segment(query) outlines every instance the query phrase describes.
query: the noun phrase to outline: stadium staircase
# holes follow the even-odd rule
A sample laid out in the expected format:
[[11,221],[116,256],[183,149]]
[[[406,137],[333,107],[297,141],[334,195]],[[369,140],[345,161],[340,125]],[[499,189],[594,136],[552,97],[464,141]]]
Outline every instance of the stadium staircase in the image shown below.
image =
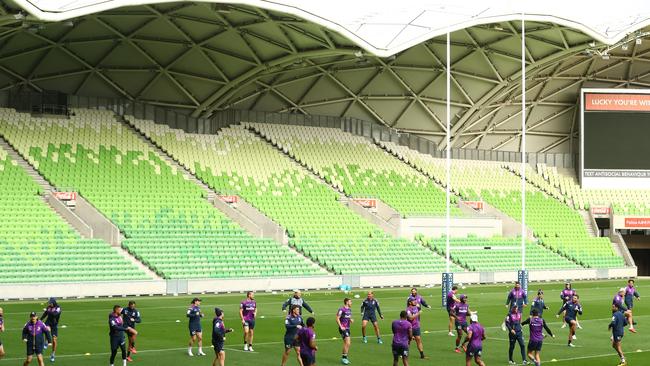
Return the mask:
[[[483,212],[477,216],[483,215],[489,217],[495,217],[502,221],[503,232],[503,236],[508,237],[516,237],[521,235],[521,222],[513,217],[506,214],[487,202],[483,202]],[[388,154],[400,160],[401,162],[422,174],[440,187],[440,189],[446,190],[446,181],[442,180],[441,177],[435,176],[429,171],[409,160],[404,158],[397,150],[389,148],[387,145],[383,144],[378,141],[374,141],[376,145]],[[457,191],[450,187],[450,192],[452,196],[462,204],[463,197]],[[526,226],[527,239],[531,241],[535,240],[532,229]],[[465,215],[477,215],[476,210],[472,209],[473,213]]]
[[[184,176],[205,191],[207,200],[226,215],[245,229],[253,236],[269,238],[281,244],[288,244],[288,240],[286,236],[286,229],[265,215],[247,202],[243,198],[238,197],[237,206],[245,205],[248,212],[248,216],[240,210],[222,201],[218,198],[220,193],[215,191],[201,180],[180,161],[169,155],[170,153],[155,141],[135,123],[134,117],[116,115],[116,119],[130,129],[161,156],[172,166],[176,167],[180,171],[185,171]],[[313,261],[308,257],[291,246],[285,246],[297,256],[303,258],[304,262],[310,266],[324,271],[329,272],[327,268]]]
[[154,150],[171,166],[182,172],[185,178],[200,187],[206,193],[206,198],[210,203],[227,216],[248,231],[252,236],[268,238],[283,244],[287,243],[286,234],[286,229],[267,217],[243,199],[239,197],[236,205],[231,205],[223,201],[219,198],[221,193],[214,190],[202,181],[185,165],[171,156],[167,150],[149,137],[146,132],[141,130],[138,126],[131,121],[132,117],[128,117],[116,115],[117,121],[122,123],[144,142]]
[[578,210],[578,211],[582,217],[586,230],[589,235],[593,237],[598,237],[598,229],[596,223],[594,219],[589,211],[582,210]]
[[622,235],[617,231],[615,230],[610,233],[610,238],[615,251],[621,256],[623,257],[625,261],[627,266],[633,267],[637,266]]
[[[268,143],[240,125],[234,125],[220,130],[218,135],[196,134],[188,133],[146,120],[131,120],[154,141],[165,149],[213,189],[242,197],[288,230],[290,245],[335,273],[344,275],[365,274],[396,274],[442,272],[446,266],[444,259],[429,249],[414,241],[392,238],[352,211],[340,201],[340,193],[334,191]],[[462,267],[453,265],[453,271],[463,271]]]
[[41,187],[44,192],[50,192],[54,190],[54,188],[47,179],[40,174],[20,153],[12,147],[0,132],[0,148],[4,149],[8,156],[20,166],[33,181]]
[[[374,181],[365,173],[373,170],[380,175],[390,171],[389,185],[393,191],[405,188],[396,177],[404,177],[414,173],[409,170],[414,169],[417,176],[428,176],[423,171],[407,164],[389,151],[375,146],[364,138],[347,134],[336,129],[283,125],[247,123],[247,127],[252,129],[265,138],[267,142],[283,150],[285,154],[307,166],[336,187],[342,187],[347,194],[354,188],[345,185],[350,183],[352,187],[358,186],[352,179],[364,179],[364,184]],[[485,244],[492,249],[482,251],[487,262],[479,264],[474,262],[478,257],[468,256],[454,257],[454,262],[465,268],[470,269],[479,268],[483,271],[490,267],[485,263],[491,263],[494,269],[503,269],[501,257],[503,250],[511,250],[510,256],[514,258],[511,246],[495,245],[493,250],[490,245]],[[538,247],[531,247],[530,251],[538,253],[540,257],[555,259],[549,266],[558,269],[583,267],[578,261],[565,254],[532,243]],[[337,164],[340,156],[346,156],[340,159],[349,163],[347,168],[328,170],[328,164]],[[407,209],[413,207],[399,201],[404,198],[398,194],[390,196],[391,201]],[[405,186],[415,185],[416,189],[412,189],[409,193],[415,195],[422,194],[417,190],[418,184],[411,181]],[[417,241],[444,256],[437,248],[422,240]],[[439,204],[441,188],[435,188],[434,200]],[[463,238],[451,238],[454,243],[464,243]],[[496,244],[502,243],[502,238],[493,238]],[[377,191],[387,195],[386,187]],[[340,151],[337,155],[329,153],[329,150]],[[425,177],[427,184],[435,184]],[[489,243],[492,238],[481,239]],[[457,191],[454,197],[462,197]],[[434,207],[433,214],[439,213]],[[457,208],[452,214],[461,211]],[[535,267],[533,263],[531,258],[531,268]],[[533,237],[531,230],[528,236]],[[364,172],[357,174],[362,168]],[[503,175],[511,175],[503,171]],[[515,264],[512,268],[518,268]],[[368,154],[370,158],[363,155]]]
[[[82,237],[89,239],[96,237],[92,234],[97,225],[102,225],[104,220],[110,222],[109,220],[102,216],[99,220],[95,219],[93,225],[91,225],[70,208],[53,196],[53,192],[57,190],[51,183],[32,166],[14,147],[10,145],[2,135],[0,135],[0,148],[4,150],[10,158],[20,166],[33,181],[41,187],[41,200],[50,207],[59,218],[64,221]],[[134,257],[127,251],[119,245],[114,245],[107,241],[119,255],[146,274],[147,279],[162,279],[159,275]],[[78,195],[76,200],[86,200]],[[117,242],[120,243],[122,238],[120,237]]]
[[[529,179],[535,183],[528,182],[526,191],[527,213],[526,224],[533,229],[539,244],[583,266],[591,268],[613,268],[625,266],[623,259],[615,253],[608,238],[594,238],[588,234],[579,213],[568,206],[562,199],[557,191],[541,177],[537,175],[531,167],[527,167]],[[521,212],[520,178],[516,175],[518,165],[485,161],[455,160],[452,172],[452,190],[463,199],[485,201],[512,217],[518,217]],[[436,181],[441,181],[445,171],[444,159],[435,158],[429,155],[420,153],[407,147],[388,142],[379,142],[380,146],[398,155],[400,159],[421,169]]]
[[[416,167],[405,163],[391,152],[386,150],[380,146],[378,150],[370,149],[367,145],[375,146],[363,138],[355,136],[333,129],[306,127],[275,125],[248,124],[248,128],[252,129],[269,143],[282,150],[287,155],[321,176],[327,176],[327,172],[323,170],[316,170],[315,166],[321,158],[313,156],[325,152],[317,147],[315,151],[306,151],[292,148],[301,143],[293,138],[297,136],[306,137],[309,141],[318,140],[317,146],[324,145],[331,149],[330,145],[340,146],[342,151],[348,156],[355,147],[345,146],[351,143],[357,147],[361,146],[362,150],[356,152],[361,155],[368,150],[373,158],[366,162],[369,169],[373,169],[372,164],[382,168],[387,167],[392,167],[404,175],[409,174],[408,170],[413,169],[418,176],[424,176],[429,181],[427,174]],[[452,257],[455,264],[470,270],[495,270],[507,268],[517,268],[517,264],[512,261],[503,261],[504,253],[511,258],[517,258],[512,253],[513,247],[502,243],[512,243],[512,239],[507,240],[503,238],[480,238],[490,250],[485,250],[473,252],[462,249],[460,256],[456,254]],[[577,262],[531,242],[529,250],[542,258],[552,259],[552,267],[560,269],[581,267]],[[444,251],[439,251],[440,247],[432,245],[420,236],[417,241],[444,257]],[[509,230],[520,232],[521,225],[511,219],[506,219],[506,225]],[[458,248],[468,244],[463,238],[451,238],[452,244]],[[542,268],[533,256],[529,260],[532,268]],[[343,138],[333,136],[332,131],[338,134],[344,134]],[[444,187],[439,181],[430,184],[439,184],[441,192]],[[532,230],[528,229],[529,237],[533,239]],[[396,167],[394,162],[398,162],[403,167]],[[356,160],[363,167],[363,161]],[[395,201],[400,197],[390,197]],[[500,215],[504,218],[508,217],[504,213]],[[488,210],[493,208],[487,203]],[[327,183],[335,182],[334,178]],[[548,266],[548,261],[543,262]],[[292,129],[297,129],[303,131],[296,131]],[[498,210],[492,209],[492,213]],[[510,249],[510,253],[505,252]],[[452,197],[461,197],[457,195]]]
[[0,149],[0,221],[4,224],[0,225],[0,281],[4,284],[21,283],[68,282],[142,280],[151,279],[146,273],[122,258],[116,250],[103,241],[95,239],[85,239],[57,215],[42,199],[43,188],[30,177],[17,160],[11,157],[16,155],[4,144]]
[[269,144],[279,152],[285,156],[298,168],[308,173],[314,179],[321,182],[324,186],[328,187],[339,196],[338,200],[343,204],[347,206],[353,211],[380,228],[387,234],[397,238],[398,236],[398,228],[396,223],[392,222],[391,217],[391,213],[399,214],[395,210],[380,199],[375,197],[378,205],[386,205],[386,210],[390,212],[384,217],[377,214],[364,207],[345,194],[341,188],[334,185],[329,182],[312,167],[304,162],[298,160],[279,144],[275,144],[268,138],[249,124],[243,126],[250,132]]
[[[212,206],[205,199],[205,192],[186,178],[125,126],[117,122],[113,113],[109,111],[75,109],[69,119],[34,118],[29,115],[4,109],[0,115],[0,132],[50,181],[61,187],[72,187],[86,198],[116,225],[125,236],[122,247],[165,279],[301,276],[328,273],[307,263],[287,248],[271,240],[254,238]],[[129,279],[126,270],[122,279]]]
[[[445,193],[418,172],[403,164],[373,144],[364,137],[353,135],[335,128],[255,123],[246,123],[247,128],[254,130],[270,143],[279,147],[290,157],[301,164],[350,197],[377,198],[392,207],[404,217],[419,216],[436,216],[441,217],[446,215],[446,200]],[[462,212],[456,207],[452,205],[452,216],[462,216]]]
[[41,199],[53,210],[55,214],[65,221],[84,238],[92,238],[92,228],[63,203],[57,200],[52,194],[56,189],[37,171],[29,163],[22,155],[18,152],[0,135],[0,147],[4,149],[8,156],[22,168],[33,181],[41,187],[42,191]]

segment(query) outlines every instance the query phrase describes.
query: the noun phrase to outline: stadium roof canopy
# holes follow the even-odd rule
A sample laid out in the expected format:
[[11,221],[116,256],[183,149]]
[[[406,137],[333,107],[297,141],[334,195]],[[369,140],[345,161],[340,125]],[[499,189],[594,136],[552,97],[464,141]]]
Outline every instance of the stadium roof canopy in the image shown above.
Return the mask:
[[541,2],[505,0],[448,2],[438,1],[348,1],[246,0],[234,2],[183,2],[123,0],[9,0],[0,6],[0,88],[24,87],[36,90],[57,90],[72,94],[125,98],[188,111],[195,116],[209,116],[212,111],[231,108],[358,117],[440,141],[445,133],[445,33],[451,31],[453,147],[518,150],[520,137],[520,37],[522,12],[526,20],[527,104],[527,151],[566,152],[577,133],[575,125],[577,92],[582,86],[646,88],[650,85],[650,41],[643,41],[650,18],[650,2],[635,0],[620,6],[606,1],[574,2],[551,0]]

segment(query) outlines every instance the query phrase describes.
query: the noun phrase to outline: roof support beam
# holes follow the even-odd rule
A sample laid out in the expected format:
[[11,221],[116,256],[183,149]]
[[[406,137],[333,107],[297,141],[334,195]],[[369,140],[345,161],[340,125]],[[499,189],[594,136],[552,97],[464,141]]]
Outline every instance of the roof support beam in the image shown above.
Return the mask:
[[570,136],[565,136],[550,144],[546,146],[539,151],[541,153],[546,153],[550,150],[560,145],[570,139]]
[[[112,80],[107,76],[100,71],[95,73],[106,83],[110,86],[121,95],[130,100],[135,99],[129,93],[118,85]],[[90,70],[95,70],[95,68],[86,61],[62,45],[58,48],[61,50],[73,59],[78,62],[83,66]],[[31,36],[33,36],[55,47],[57,46],[56,42],[36,33]]]
[[[454,137],[457,133],[461,133],[466,130],[465,124],[476,115],[480,110],[477,106],[488,104],[494,101],[499,93],[505,90],[513,90],[519,87],[517,80],[522,75],[520,70],[501,83],[497,85],[483,96],[480,100],[476,101],[475,105],[467,111],[463,115],[452,128],[452,147],[455,143]],[[532,76],[538,70],[548,65],[558,61],[570,55],[573,55],[590,46],[587,44],[580,44],[538,60],[528,65],[527,71]],[[445,146],[444,140],[438,148],[444,150]]]
[[318,67],[323,73],[343,90],[350,96],[354,98],[356,103],[358,103],[365,109],[379,122],[387,126],[390,126],[388,122],[383,119],[377,112],[368,105],[361,100],[360,97],[346,86],[337,78],[329,71]]
[[194,117],[202,116],[206,117],[221,106],[237,89],[254,81],[256,76],[268,69],[272,69],[289,64],[298,59],[307,58],[346,55],[353,55],[356,50],[350,49],[337,49],[335,50],[322,50],[308,51],[297,54],[292,54],[275,59],[245,72],[229,82],[211,95],[199,105],[192,115]]
[[0,66],[0,71],[4,73],[10,77],[11,79],[15,79],[20,80],[21,84],[23,84],[30,87],[39,92],[42,92],[42,89],[31,81],[19,74],[1,65]]

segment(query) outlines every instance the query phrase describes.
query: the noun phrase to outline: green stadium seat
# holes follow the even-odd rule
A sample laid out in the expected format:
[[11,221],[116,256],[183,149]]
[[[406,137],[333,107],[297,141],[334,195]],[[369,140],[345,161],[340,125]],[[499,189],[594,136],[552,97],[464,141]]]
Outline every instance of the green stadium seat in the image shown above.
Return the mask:
[[49,282],[70,282],[79,280],[88,281],[105,281],[129,279],[150,279],[146,274],[124,258],[106,243],[100,240],[83,239],[48,206],[40,195],[41,189],[17,163],[8,157],[6,151],[0,148],[0,233],[0,281],[4,283]]
[[[327,272],[300,257],[288,247],[267,239],[254,238],[212,206],[205,198],[205,193],[180,172],[168,164],[148,145],[125,126],[117,121],[111,112],[78,109],[70,119],[50,119],[36,118],[9,110],[0,113],[0,131],[45,176],[58,187],[70,188],[79,192],[116,224],[126,237],[122,245],[133,255],[165,278],[228,278],[239,276],[257,277],[326,274]],[[81,250],[78,255],[87,255]]]
[[[526,205],[526,225],[531,228],[538,239],[538,244],[558,254],[558,266],[566,258],[584,267],[597,268],[625,267],[624,259],[615,253],[608,238],[591,237],[587,232],[582,217],[574,208],[567,205],[567,201],[557,189],[534,170],[531,166],[527,166]],[[451,172],[451,190],[465,200],[482,200],[492,205],[507,215],[516,219],[521,218],[521,178],[515,174],[519,172],[519,165],[498,162],[463,160],[453,160]],[[446,160],[433,157],[390,142],[379,142],[381,146],[407,163],[416,167],[438,182],[446,181]]]
[[[290,239],[290,245],[319,264],[338,274],[375,274],[429,272],[443,272],[446,265],[443,258],[420,244],[408,240],[391,238],[339,202],[337,193],[312,177],[288,158],[264,141],[240,125],[222,129],[218,135],[190,134],[145,120],[141,120],[128,116],[128,120],[154,142],[165,149],[178,161],[197,175],[201,180],[222,194],[232,194],[240,196],[287,229]],[[463,270],[454,264],[453,270]]]

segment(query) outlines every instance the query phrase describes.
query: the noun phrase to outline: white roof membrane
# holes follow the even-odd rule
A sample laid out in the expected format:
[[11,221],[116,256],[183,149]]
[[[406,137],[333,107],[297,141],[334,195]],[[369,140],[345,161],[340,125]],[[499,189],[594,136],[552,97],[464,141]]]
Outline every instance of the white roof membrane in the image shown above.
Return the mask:
[[[365,49],[379,56],[390,56],[424,41],[447,32],[481,24],[521,19],[523,13],[528,20],[551,22],[575,28],[606,44],[613,44],[632,32],[650,24],[650,2],[641,0],[627,0],[624,6],[615,6],[611,1],[597,0],[588,2],[556,0],[536,1],[494,0],[465,0],[461,2],[418,0],[404,0],[397,2],[390,0],[355,1],[345,0],[312,1],[296,0],[251,0],[227,1],[217,2],[249,5],[294,14],[341,33]],[[58,21],[125,6],[171,2],[166,0],[13,0],[37,18],[50,21]]]

